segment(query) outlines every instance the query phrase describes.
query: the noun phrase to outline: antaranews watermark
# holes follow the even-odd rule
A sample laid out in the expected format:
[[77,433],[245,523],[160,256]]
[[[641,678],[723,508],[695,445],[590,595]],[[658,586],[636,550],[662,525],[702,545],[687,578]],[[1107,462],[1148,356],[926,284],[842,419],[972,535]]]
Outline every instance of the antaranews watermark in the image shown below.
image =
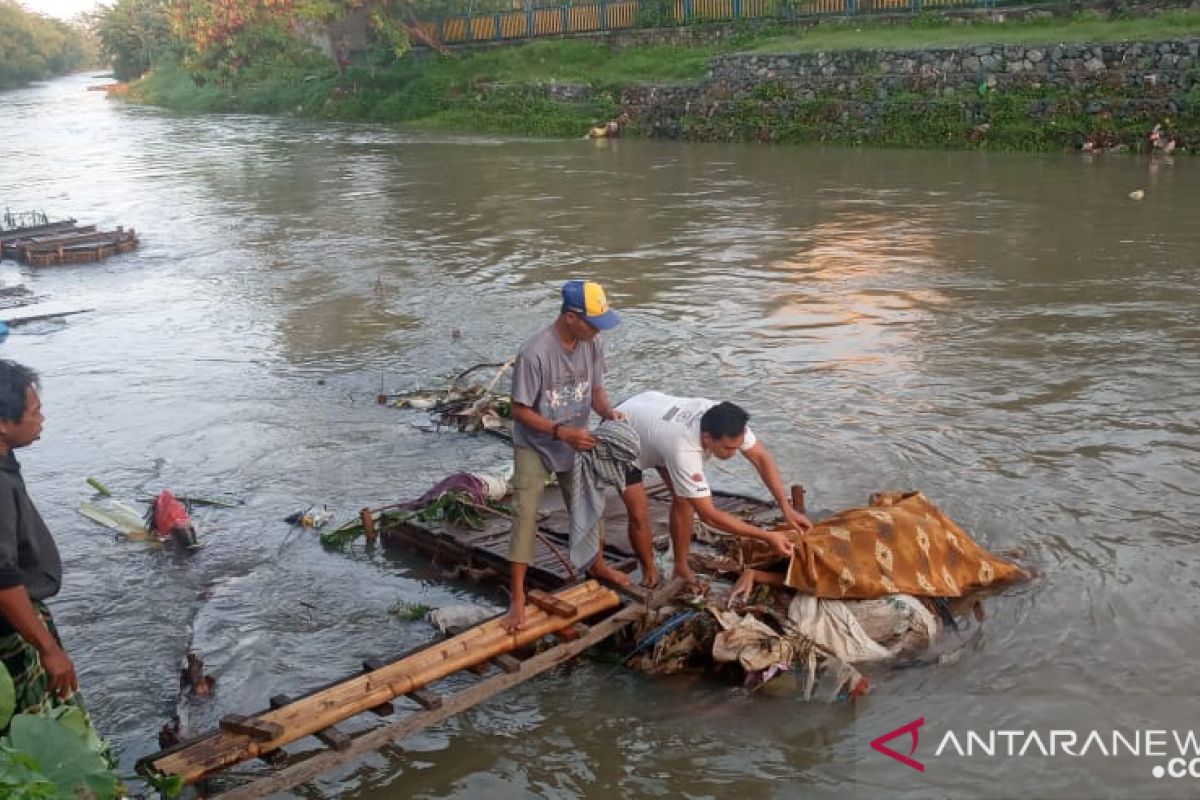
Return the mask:
[[[1200,732],[1192,729],[1149,728],[1145,729],[1078,730],[1069,728],[1027,729],[973,729],[958,730],[951,728],[943,732],[932,750],[932,759],[979,758],[993,759],[1122,758],[1154,759],[1148,771],[1153,778],[1200,778]],[[920,730],[926,719],[921,716],[872,740],[872,749],[910,768],[924,773],[927,765],[915,757],[920,743]],[[895,739],[904,741],[906,736],[912,746],[898,750],[889,744]]]

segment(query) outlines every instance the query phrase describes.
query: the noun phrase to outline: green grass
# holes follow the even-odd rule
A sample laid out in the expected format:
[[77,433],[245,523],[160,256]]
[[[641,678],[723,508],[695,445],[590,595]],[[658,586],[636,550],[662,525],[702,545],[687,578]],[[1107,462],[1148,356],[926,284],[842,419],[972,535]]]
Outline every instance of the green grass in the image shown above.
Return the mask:
[[613,50],[603,44],[580,41],[542,41],[525,45],[464,54],[457,57],[439,57],[416,62],[417,69],[431,72],[446,80],[483,80],[530,83],[555,81],[566,83],[602,85],[648,83],[694,79],[703,75],[708,63],[719,51],[715,46],[689,47],[654,46]]
[[865,22],[823,24],[799,34],[774,37],[755,43],[746,51],[771,54],[868,49],[916,49],[983,44],[1008,44],[1041,45],[1060,43],[1133,41],[1177,38],[1200,35],[1200,12],[1178,11],[1145,18],[1109,19],[1086,13],[1069,18],[1038,19],[1032,21],[956,23],[940,18],[919,17],[910,25],[893,25]]

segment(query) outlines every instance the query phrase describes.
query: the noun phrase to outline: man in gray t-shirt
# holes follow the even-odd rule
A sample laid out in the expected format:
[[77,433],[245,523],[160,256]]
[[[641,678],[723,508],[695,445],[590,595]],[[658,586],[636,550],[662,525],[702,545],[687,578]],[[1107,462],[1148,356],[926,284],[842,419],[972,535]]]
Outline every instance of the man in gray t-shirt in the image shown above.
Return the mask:
[[[509,554],[511,565],[511,600],[504,626],[514,631],[525,623],[525,574],[534,554],[538,506],[550,473],[556,473],[566,504],[570,507],[571,473],[576,452],[591,450],[596,441],[587,426],[591,410],[604,419],[624,418],[614,411],[602,383],[605,369],[603,350],[598,334],[619,324],[619,316],[610,309],[600,284],[575,279],[563,285],[561,313],[556,320],[526,341],[517,352],[513,375],[514,471],[512,496],[513,522]],[[629,577],[605,564],[602,553],[589,569],[591,575],[627,585]]]

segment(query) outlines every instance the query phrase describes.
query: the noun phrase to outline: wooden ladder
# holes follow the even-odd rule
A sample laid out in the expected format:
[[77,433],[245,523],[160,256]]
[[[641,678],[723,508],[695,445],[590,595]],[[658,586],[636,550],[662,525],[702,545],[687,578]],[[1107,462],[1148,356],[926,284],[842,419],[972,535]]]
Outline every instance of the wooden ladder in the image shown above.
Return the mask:
[[[283,746],[311,734],[330,748],[220,795],[231,800],[262,797],[300,785],[325,772],[439,722],[562,663],[615,634],[645,613],[644,604],[631,605],[589,627],[584,620],[620,606],[618,594],[591,579],[550,594],[531,590],[523,629],[508,634],[499,617],[404,655],[390,663],[366,662],[362,674],[343,679],[301,697],[272,696],[268,709],[249,715],[229,714],[221,720],[219,729],[139,760],[137,767],[142,774],[179,775],[188,783],[201,780],[231,766],[258,757],[277,763]],[[335,726],[364,711],[387,716],[395,711],[393,701],[403,696],[420,707],[399,719],[352,737]],[[464,670],[480,676],[480,681],[452,694],[438,695],[425,688],[430,684]],[[512,652],[551,634],[558,640],[554,646],[526,660],[517,659]]]

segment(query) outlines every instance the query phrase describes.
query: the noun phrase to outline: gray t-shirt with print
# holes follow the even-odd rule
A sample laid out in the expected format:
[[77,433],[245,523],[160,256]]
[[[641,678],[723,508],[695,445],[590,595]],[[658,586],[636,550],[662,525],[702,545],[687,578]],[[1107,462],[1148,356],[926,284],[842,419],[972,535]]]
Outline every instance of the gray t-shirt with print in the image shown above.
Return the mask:
[[[573,351],[567,351],[551,324],[527,340],[519,349],[514,366],[512,398],[514,402],[531,407],[547,420],[568,427],[586,427],[589,418],[593,387],[601,386],[605,369],[602,343],[599,336],[587,341],[578,341]],[[540,454],[544,467],[555,472],[569,472],[573,467],[575,451],[567,444],[515,422],[513,436],[515,446],[530,447]]]

